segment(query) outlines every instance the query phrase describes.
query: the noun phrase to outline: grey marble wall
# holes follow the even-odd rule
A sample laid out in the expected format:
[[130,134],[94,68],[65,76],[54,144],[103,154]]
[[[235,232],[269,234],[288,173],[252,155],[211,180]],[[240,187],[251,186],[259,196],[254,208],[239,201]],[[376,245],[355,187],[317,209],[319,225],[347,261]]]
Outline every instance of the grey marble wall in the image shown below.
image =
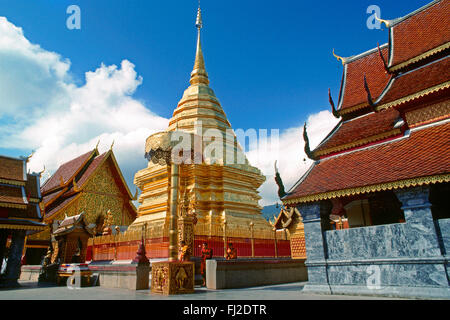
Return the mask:
[[336,292],[337,288],[343,292],[351,293],[351,286],[355,288],[355,293],[362,292],[377,293],[370,288],[370,283],[376,283],[385,296],[395,292],[400,292],[404,295],[412,294],[418,297],[422,295],[430,297],[445,297],[450,298],[449,281],[450,276],[448,258],[450,250],[450,219],[445,219],[433,221],[431,210],[431,205],[428,200],[429,189],[425,186],[395,191],[398,198],[402,203],[406,221],[402,223],[338,230],[324,231],[320,224],[322,207],[320,203],[299,206],[305,225],[305,234],[309,283],[307,289],[311,291],[323,291],[324,286],[329,286],[331,292]]
[[411,251],[408,245],[407,235],[409,231],[406,222],[402,224],[395,224],[366,227],[338,230],[325,231],[324,235],[327,245],[328,259],[336,259],[340,260],[357,259],[397,257],[407,257],[411,255]]
[[439,231],[442,249],[442,253],[447,256],[450,256],[450,219],[441,219],[436,221],[436,224]]

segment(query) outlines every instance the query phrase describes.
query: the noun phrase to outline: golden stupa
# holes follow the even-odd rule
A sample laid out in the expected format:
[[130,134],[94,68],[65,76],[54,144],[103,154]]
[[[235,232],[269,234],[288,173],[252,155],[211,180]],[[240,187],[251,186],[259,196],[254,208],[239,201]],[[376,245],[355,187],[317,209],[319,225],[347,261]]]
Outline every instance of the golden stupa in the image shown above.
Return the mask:
[[213,143],[223,142],[223,151],[215,154],[215,159],[204,155],[202,163],[184,164],[180,166],[179,179],[171,180],[171,167],[161,162],[149,161],[147,167],[139,171],[135,175],[134,183],[142,192],[139,198],[138,218],[130,225],[130,230],[138,230],[145,224],[152,229],[167,229],[170,222],[171,207],[170,190],[170,181],[177,181],[179,192],[178,200],[176,206],[179,206],[183,194],[189,193],[191,201],[195,206],[197,221],[196,230],[209,230],[209,236],[222,236],[222,229],[225,221],[227,230],[232,234],[234,229],[247,229],[251,226],[253,232],[272,234],[272,225],[261,216],[261,207],[258,203],[260,197],[257,190],[266,179],[259,169],[250,165],[238,142],[229,122],[214,92],[209,86],[209,81],[205,66],[200,39],[202,24],[201,11],[199,7],[196,24],[198,30],[197,45],[194,67],[190,79],[190,85],[185,91],[174,112],[169,124],[167,131],[150,136],[147,140],[146,147],[155,141],[159,144],[161,136],[179,131],[202,137],[203,150],[210,148],[211,139],[204,139],[212,133],[215,137]]

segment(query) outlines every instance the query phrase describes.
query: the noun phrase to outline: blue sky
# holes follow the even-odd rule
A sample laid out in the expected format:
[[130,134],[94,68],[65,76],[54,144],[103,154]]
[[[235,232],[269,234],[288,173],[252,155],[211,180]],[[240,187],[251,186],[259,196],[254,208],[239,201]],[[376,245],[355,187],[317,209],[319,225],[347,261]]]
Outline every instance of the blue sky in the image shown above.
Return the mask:
[[[234,1],[202,0],[203,17],[202,44],[211,86],[214,90],[234,128],[278,128],[282,129],[297,128],[313,114],[329,109],[327,91],[330,86],[335,101],[337,101],[343,67],[331,54],[333,47],[339,55],[348,56],[362,52],[388,41],[387,28],[370,30],[366,26],[368,5],[379,5],[382,18],[391,19],[405,15],[430,2],[425,0],[393,1],[354,0],[350,1]],[[23,29],[23,35],[30,43],[39,45],[45,51],[57,53],[61,62],[71,61],[64,81],[78,87],[86,86],[85,73],[103,66],[117,65],[119,70],[124,58],[135,66],[128,71],[136,73],[136,85],[129,90],[133,99],[138,101],[154,115],[167,119],[171,117],[173,111],[187,86],[194,59],[196,32],[194,25],[197,1],[105,0],[0,0],[0,16],[6,17],[9,23]],[[6,139],[11,140],[12,127],[22,131],[33,120],[0,113],[0,154],[13,156],[26,155],[40,146],[38,142],[10,145],[1,142]],[[66,29],[67,6],[77,4],[81,9],[81,30]],[[51,109],[38,102],[28,117],[48,117],[59,111],[56,103]],[[14,63],[0,65],[4,81],[8,81],[8,68],[15,68]],[[134,166],[126,169],[131,183]],[[9,101],[0,101],[0,112],[5,106]],[[72,144],[68,137],[63,143]],[[99,130],[92,138],[102,134]],[[88,136],[83,143],[90,141]]]

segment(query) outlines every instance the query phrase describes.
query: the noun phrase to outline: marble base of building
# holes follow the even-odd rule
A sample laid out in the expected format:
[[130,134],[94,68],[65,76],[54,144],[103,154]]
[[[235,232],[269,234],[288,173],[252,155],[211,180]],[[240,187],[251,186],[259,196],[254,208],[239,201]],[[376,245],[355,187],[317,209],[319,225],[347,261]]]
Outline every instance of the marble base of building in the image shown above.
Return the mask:
[[277,260],[272,259],[250,260],[215,260],[211,259],[206,261],[206,284],[208,289],[222,289],[241,288],[285,283],[303,281],[307,281],[307,271],[304,260],[279,259]]
[[326,294],[339,294],[381,296],[393,297],[443,299],[450,299],[450,293],[446,272],[449,266],[448,259],[379,259],[368,261],[327,261],[326,266],[318,263],[307,264],[308,268],[308,273],[311,275],[316,271],[322,275],[328,277],[327,281],[319,282],[310,282],[304,287],[303,292]]
[[143,266],[133,263],[124,261],[122,262],[116,262],[112,263],[108,262],[91,262],[89,265],[89,270],[98,275],[97,285],[106,288],[119,288],[133,290],[142,290],[149,289],[149,277],[151,268],[149,265]]
[[39,265],[23,265],[21,268],[21,272],[19,280],[22,281],[37,281],[39,280],[39,276],[41,272],[41,268],[43,268]]
[[326,202],[303,204],[298,207],[302,215],[305,228],[307,256],[306,265],[308,269],[309,283],[304,287],[304,292],[311,292],[333,294],[347,294],[376,295],[394,297],[423,298],[439,298],[450,299],[449,255],[450,249],[450,219],[433,219],[430,202],[428,201],[429,187],[422,186],[406,189],[396,190],[395,193],[402,205],[406,222],[337,230],[322,230],[322,224],[329,208]]

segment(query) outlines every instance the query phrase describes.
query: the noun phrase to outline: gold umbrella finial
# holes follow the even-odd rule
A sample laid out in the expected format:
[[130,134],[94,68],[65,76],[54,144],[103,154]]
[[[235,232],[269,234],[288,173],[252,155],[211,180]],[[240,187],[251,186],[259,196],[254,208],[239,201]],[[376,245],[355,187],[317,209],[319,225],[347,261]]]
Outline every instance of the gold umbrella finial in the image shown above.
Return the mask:
[[209,83],[208,75],[206,71],[204,59],[202,51],[201,42],[201,30],[203,26],[202,15],[200,5],[200,1],[197,13],[196,22],[195,24],[198,31],[197,40],[197,44],[196,53],[193,71],[192,70],[191,75],[190,84],[192,85],[199,84],[203,84],[208,85]]
[[201,11],[200,0],[199,1],[197,14],[196,23],[196,27],[199,29],[203,28],[202,27],[202,18]]

